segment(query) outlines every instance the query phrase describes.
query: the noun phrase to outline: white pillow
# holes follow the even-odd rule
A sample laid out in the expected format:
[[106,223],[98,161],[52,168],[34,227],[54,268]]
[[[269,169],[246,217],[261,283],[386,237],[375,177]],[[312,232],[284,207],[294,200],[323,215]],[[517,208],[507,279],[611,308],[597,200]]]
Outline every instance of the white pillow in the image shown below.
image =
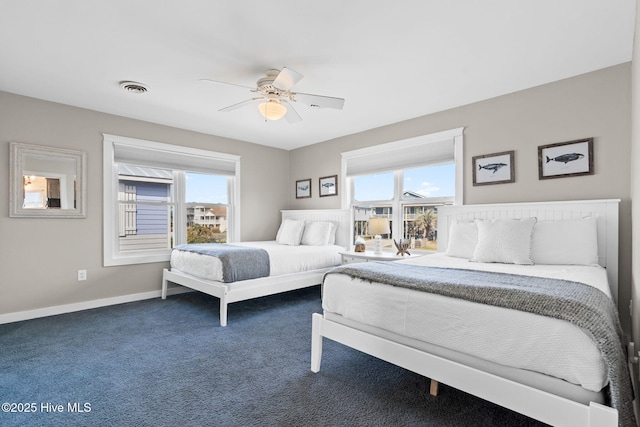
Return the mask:
[[336,239],[337,226],[332,221],[331,224],[331,230],[328,244],[331,245],[335,245]]
[[537,264],[560,264],[583,265],[598,265],[597,226],[596,217],[588,217],[582,219],[551,221],[540,221],[534,226],[532,238],[532,259]]
[[537,220],[536,218],[527,218],[525,219],[491,220],[475,220],[478,230],[478,242],[471,261],[478,262],[488,262],[531,265],[533,262],[531,258],[531,239],[533,228]]
[[449,256],[469,259],[473,257],[478,240],[478,229],[474,221],[462,221],[454,220],[450,228],[446,253]]
[[300,245],[301,240],[305,224],[305,222],[297,220],[285,219],[282,223],[277,233],[276,238],[277,243],[286,245],[290,245],[295,246]]
[[329,244],[332,229],[333,225],[329,222],[307,222],[304,229],[301,240],[301,245],[323,246]]

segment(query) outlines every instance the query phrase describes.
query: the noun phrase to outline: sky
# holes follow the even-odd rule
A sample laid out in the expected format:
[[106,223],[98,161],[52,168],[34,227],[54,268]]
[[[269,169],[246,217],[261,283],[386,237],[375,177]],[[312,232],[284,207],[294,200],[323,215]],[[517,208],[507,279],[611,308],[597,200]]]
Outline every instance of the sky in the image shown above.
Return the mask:
[[[455,178],[455,164],[450,164],[410,169],[406,170],[404,176],[404,186],[403,190],[409,190],[427,197],[450,197],[454,196]],[[356,177],[355,184],[355,200],[360,201],[387,200],[393,199],[393,172],[383,173]]]
[[227,176],[221,176],[191,173],[186,173],[186,202],[213,203],[220,203],[224,204],[228,203],[227,188]]
[[[454,164],[425,167],[407,170],[404,176],[404,190],[409,190],[427,197],[450,197],[454,195]],[[186,202],[213,203],[228,203],[226,176],[220,176],[191,173],[186,173]],[[355,188],[356,192],[355,197],[357,201],[388,200],[393,199],[393,172],[357,177]]]

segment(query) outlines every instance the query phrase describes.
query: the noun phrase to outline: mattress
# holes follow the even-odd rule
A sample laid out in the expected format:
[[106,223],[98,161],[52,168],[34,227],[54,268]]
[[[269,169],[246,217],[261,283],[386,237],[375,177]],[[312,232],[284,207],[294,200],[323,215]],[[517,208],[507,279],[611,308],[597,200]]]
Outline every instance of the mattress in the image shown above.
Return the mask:
[[[305,245],[293,246],[279,244],[275,241],[261,241],[257,242],[247,242],[233,243],[233,245],[261,248],[269,253],[270,276],[275,276],[308,271],[332,267],[340,264],[341,260],[340,252],[345,249],[336,245],[316,246],[309,246]],[[196,253],[174,250],[170,259],[171,269],[175,269],[202,279],[217,281],[222,281],[222,264],[217,258]]]
[[[340,274],[326,276],[323,289],[323,311],[351,321],[438,346],[506,367],[529,370],[562,379],[594,392],[600,391],[607,383],[607,368],[595,343],[579,328],[568,322],[520,311],[497,307],[376,283],[369,283]],[[611,297],[605,269],[597,266],[539,265],[528,266],[504,264],[472,263],[465,259],[449,257],[441,253],[400,261],[419,265],[471,269],[572,280],[598,288]]]

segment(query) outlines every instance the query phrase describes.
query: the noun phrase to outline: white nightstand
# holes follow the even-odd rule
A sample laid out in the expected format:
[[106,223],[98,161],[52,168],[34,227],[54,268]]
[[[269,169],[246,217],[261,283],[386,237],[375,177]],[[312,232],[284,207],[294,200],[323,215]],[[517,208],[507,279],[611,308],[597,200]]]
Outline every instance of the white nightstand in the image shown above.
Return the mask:
[[403,256],[397,255],[393,252],[384,252],[381,254],[376,254],[372,251],[358,252],[350,251],[340,252],[342,259],[342,264],[355,263],[359,262],[380,261],[396,261],[400,260],[418,257],[424,254],[417,254],[407,255]]

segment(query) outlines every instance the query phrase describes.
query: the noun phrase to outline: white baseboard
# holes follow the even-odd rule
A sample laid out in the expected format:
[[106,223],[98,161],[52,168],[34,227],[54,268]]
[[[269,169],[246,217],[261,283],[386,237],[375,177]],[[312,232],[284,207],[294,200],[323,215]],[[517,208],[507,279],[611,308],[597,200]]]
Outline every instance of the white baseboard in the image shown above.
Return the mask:
[[[96,308],[149,299],[157,298],[161,298],[161,290],[147,292],[127,295],[115,297],[55,306],[4,314],[0,314],[0,324],[4,324],[56,315],[74,312]],[[193,290],[183,287],[173,287],[168,289],[168,295],[174,295],[189,292]]]

